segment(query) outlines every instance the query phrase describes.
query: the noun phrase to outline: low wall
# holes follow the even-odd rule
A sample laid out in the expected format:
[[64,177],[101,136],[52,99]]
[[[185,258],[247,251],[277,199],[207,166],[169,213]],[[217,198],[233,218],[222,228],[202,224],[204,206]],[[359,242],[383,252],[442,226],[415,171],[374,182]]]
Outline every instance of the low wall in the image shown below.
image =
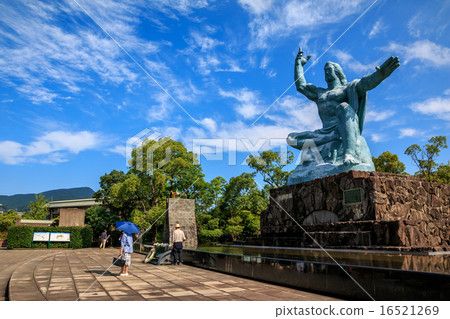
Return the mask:
[[[189,250],[184,250],[183,255],[185,263],[194,266],[249,278],[337,296],[351,300],[371,300],[369,295],[378,301],[399,300],[403,301],[414,300],[450,300],[450,275],[446,274],[411,271],[361,266],[353,266],[299,260],[235,255]],[[357,280],[362,289],[351,279],[349,275]]]

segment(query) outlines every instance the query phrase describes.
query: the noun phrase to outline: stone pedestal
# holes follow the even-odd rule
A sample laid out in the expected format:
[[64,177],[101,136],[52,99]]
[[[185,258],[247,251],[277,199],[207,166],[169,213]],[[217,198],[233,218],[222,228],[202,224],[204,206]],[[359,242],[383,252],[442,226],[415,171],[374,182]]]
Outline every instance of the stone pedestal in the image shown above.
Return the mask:
[[252,240],[248,243],[278,246],[312,247],[317,245],[301,228],[298,223],[321,245],[329,247],[394,248],[404,250],[450,250],[450,185],[438,183],[431,183],[415,177],[402,175],[374,172],[350,171],[339,174],[271,190],[271,199],[268,209],[261,214],[261,238]]
[[164,241],[168,243],[171,235],[175,229],[175,224],[180,224],[180,228],[185,234],[187,240],[183,243],[183,247],[187,249],[196,249],[198,244],[197,235],[196,223],[195,216],[195,199],[170,198],[167,202],[167,209],[163,235]]

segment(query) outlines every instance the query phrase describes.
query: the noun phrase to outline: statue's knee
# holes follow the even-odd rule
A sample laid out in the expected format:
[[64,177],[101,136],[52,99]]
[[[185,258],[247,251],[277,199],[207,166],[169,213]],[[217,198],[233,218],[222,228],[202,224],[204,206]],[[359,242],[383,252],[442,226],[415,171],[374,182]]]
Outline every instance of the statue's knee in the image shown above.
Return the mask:
[[295,136],[292,132],[291,135],[290,133],[286,139],[287,143],[287,144],[293,146],[293,145],[297,145],[297,139],[293,136]]

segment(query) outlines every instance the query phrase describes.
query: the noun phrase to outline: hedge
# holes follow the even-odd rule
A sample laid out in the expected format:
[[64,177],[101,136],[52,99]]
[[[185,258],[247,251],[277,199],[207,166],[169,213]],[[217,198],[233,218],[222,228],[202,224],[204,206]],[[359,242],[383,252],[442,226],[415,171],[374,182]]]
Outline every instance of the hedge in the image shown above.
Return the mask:
[[[7,249],[22,248],[31,248],[31,244],[34,232],[67,232],[71,233],[70,247],[74,249],[92,247],[93,232],[90,227],[53,227],[31,226],[23,226],[11,226],[8,231],[7,244]],[[69,248],[69,243],[50,242],[50,248]],[[48,248],[48,243],[46,242],[33,242],[33,248]]]

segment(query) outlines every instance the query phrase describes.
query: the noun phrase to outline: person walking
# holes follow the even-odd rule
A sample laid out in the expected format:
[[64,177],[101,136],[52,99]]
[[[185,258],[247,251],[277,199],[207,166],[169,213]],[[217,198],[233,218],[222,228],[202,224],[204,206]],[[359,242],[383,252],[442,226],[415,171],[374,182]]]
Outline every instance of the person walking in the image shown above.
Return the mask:
[[128,271],[129,267],[131,264],[131,253],[133,253],[133,238],[132,234],[127,233],[123,232],[120,238],[121,245],[120,252],[121,259],[125,260],[125,264],[126,265],[122,266],[120,276],[128,276]]
[[180,229],[180,225],[176,223],[175,228],[175,229],[172,234],[171,240],[172,244],[172,249],[174,260],[174,264],[175,264],[179,265],[183,263],[182,258],[183,241],[187,240],[186,239],[184,232]]
[[107,238],[108,238],[107,234],[107,230],[103,230],[105,231],[100,235],[101,242],[100,245],[100,249],[104,249],[106,246]]

